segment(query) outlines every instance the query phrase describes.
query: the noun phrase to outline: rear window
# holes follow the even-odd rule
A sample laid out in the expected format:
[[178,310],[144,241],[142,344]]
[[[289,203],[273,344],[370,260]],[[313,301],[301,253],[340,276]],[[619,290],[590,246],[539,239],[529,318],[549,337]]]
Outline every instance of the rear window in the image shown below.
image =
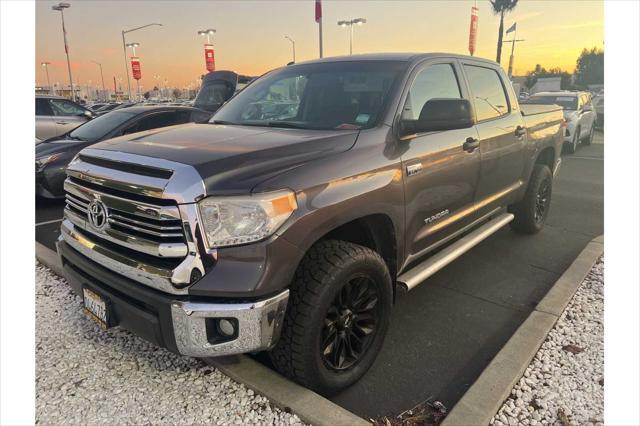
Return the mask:
[[499,117],[509,112],[509,106],[504,88],[500,77],[496,71],[490,68],[468,65],[464,65],[469,82],[476,110],[477,120],[480,121]]
[[562,107],[566,110],[577,110],[578,106],[578,96],[560,96],[550,95],[538,96],[534,95],[529,98],[525,103],[530,104],[558,105]]

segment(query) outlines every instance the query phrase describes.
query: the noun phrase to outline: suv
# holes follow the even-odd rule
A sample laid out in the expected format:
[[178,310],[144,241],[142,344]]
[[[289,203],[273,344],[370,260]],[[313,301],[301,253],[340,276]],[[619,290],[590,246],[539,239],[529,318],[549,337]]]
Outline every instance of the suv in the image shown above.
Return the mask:
[[42,141],[53,137],[62,135],[69,132],[88,120],[92,119],[94,115],[92,111],[72,101],[61,96],[43,95],[36,95],[36,141]]
[[506,224],[523,233],[539,232],[549,211],[554,175],[560,163],[562,110],[556,106],[534,105],[521,109],[509,80],[497,63],[479,58],[448,54],[378,54],[324,59],[284,67],[268,73],[251,83],[218,111],[209,124],[190,124],[114,138],[84,149],[67,167],[65,217],[57,247],[69,285],[83,298],[86,312],[104,328],[118,325],[172,351],[189,356],[206,357],[268,350],[274,366],[283,374],[321,393],[333,393],[357,381],[370,367],[382,345],[397,292],[411,290]]
[[586,145],[591,144],[594,136],[596,121],[596,114],[592,102],[592,96],[590,92],[579,92],[562,91],[558,92],[539,92],[527,99],[526,104],[555,104],[563,107],[565,122],[564,139],[567,149],[570,153],[574,153],[577,149],[580,142]]

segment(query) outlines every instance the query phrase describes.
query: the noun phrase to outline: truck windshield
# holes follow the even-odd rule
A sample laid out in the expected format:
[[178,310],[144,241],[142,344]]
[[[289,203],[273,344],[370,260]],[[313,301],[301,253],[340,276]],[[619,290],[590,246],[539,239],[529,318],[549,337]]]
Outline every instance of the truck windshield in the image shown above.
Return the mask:
[[578,103],[578,98],[575,96],[536,96],[532,96],[522,103],[529,104],[534,104],[557,105],[562,106],[566,110],[576,110]]
[[312,129],[324,130],[331,129],[355,129],[370,128],[377,124],[387,104],[389,96],[401,73],[406,67],[406,63],[399,61],[345,61],[295,65],[272,72],[254,82],[223,106],[212,118],[213,123]]

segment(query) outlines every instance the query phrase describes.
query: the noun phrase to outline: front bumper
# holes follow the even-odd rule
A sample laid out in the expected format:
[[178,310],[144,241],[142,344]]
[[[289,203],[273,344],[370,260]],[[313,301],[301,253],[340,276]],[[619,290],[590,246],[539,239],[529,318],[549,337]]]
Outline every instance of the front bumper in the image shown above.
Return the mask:
[[[170,295],[150,288],[107,269],[79,253],[63,240],[58,240],[57,247],[66,278],[76,294],[82,295],[83,286],[102,296],[107,302],[111,315],[111,325],[122,327],[157,345],[183,355],[198,357],[209,357],[267,350],[275,345],[279,337],[289,296],[288,289],[261,300],[238,300]],[[216,319],[228,319],[235,327],[234,334],[230,336],[221,336]]]

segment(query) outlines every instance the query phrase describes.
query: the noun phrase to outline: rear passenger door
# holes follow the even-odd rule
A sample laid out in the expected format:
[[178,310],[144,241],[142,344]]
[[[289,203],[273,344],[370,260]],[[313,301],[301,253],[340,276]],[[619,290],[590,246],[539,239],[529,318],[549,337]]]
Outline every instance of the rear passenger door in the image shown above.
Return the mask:
[[58,135],[57,127],[55,121],[55,117],[53,116],[53,112],[49,104],[48,99],[44,98],[36,98],[35,118],[36,120],[36,139],[45,140]]
[[476,125],[480,142],[480,176],[475,197],[478,215],[487,214],[515,199],[524,184],[526,129],[512,88],[504,73],[484,63],[471,61],[463,61],[463,66],[476,114]]
[[[478,149],[464,150],[463,146],[467,140],[477,140],[477,134],[474,127],[463,129],[435,131],[418,134],[409,140],[398,142],[406,151],[402,156],[402,168],[404,176],[406,220],[406,265],[428,253],[434,246],[447,236],[471,223],[475,217],[473,206],[474,196],[479,175],[480,154]],[[417,120],[425,103],[433,98],[443,98],[468,99],[466,88],[462,79],[460,66],[455,59],[449,60],[430,60],[420,65],[412,72],[402,105],[401,119],[410,120]]]

